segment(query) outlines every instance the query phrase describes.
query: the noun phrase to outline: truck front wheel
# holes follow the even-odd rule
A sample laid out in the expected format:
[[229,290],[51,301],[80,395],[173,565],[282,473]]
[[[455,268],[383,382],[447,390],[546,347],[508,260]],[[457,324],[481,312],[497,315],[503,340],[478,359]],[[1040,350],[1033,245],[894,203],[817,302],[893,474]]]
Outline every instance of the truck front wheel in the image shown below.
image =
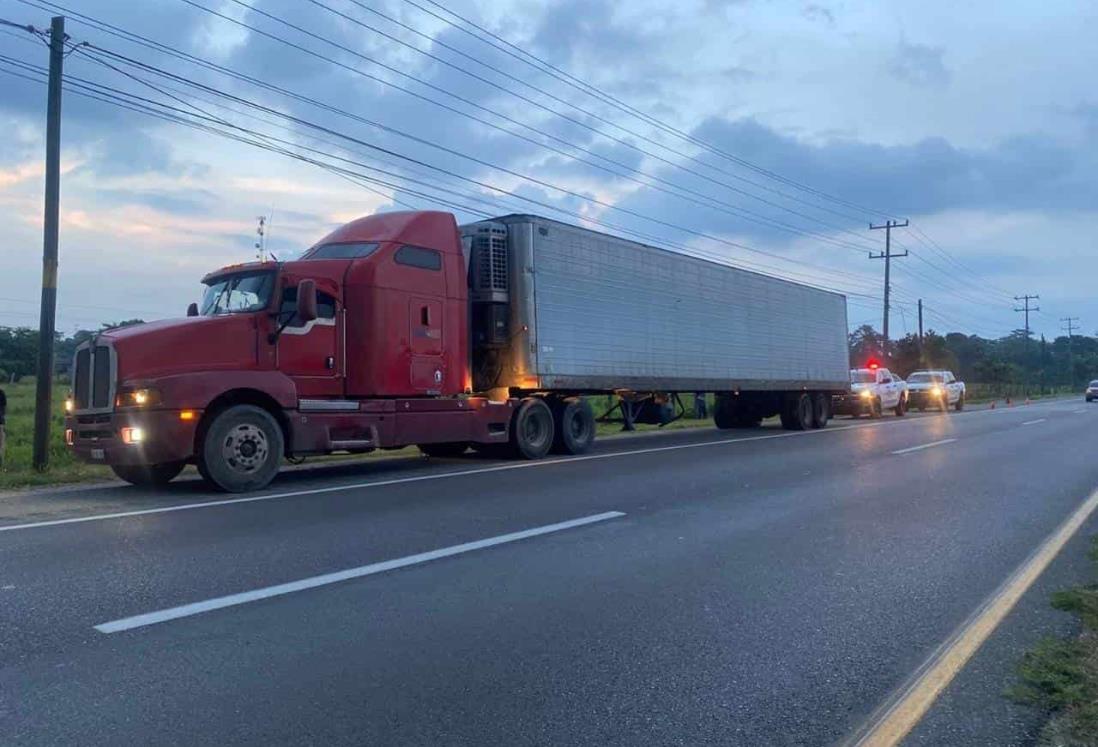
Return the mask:
[[512,419],[510,437],[510,447],[515,456],[530,460],[542,458],[547,454],[554,442],[554,425],[552,413],[544,401],[537,398],[527,398],[521,402]]
[[556,402],[553,410],[555,425],[553,451],[557,453],[576,455],[584,453],[589,450],[595,439],[596,433],[596,424],[594,414],[589,404],[581,398],[573,397]]
[[185,462],[180,461],[149,465],[111,465],[111,469],[117,477],[131,484],[144,487],[163,486],[179,475],[185,466]]
[[235,405],[217,414],[206,430],[198,451],[198,464],[201,474],[217,488],[226,492],[241,492],[263,488],[271,482],[279,470],[284,449],[284,440],[281,428],[272,415],[262,408],[250,405]]

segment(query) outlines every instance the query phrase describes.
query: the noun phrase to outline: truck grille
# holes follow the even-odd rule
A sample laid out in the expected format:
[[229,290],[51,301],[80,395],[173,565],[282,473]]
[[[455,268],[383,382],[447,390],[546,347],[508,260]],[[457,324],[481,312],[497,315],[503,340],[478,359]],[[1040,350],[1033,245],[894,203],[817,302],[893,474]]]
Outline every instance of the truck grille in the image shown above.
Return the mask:
[[112,410],[115,389],[116,366],[114,349],[107,345],[93,345],[87,343],[76,351],[72,372],[72,380],[75,410],[79,412]]

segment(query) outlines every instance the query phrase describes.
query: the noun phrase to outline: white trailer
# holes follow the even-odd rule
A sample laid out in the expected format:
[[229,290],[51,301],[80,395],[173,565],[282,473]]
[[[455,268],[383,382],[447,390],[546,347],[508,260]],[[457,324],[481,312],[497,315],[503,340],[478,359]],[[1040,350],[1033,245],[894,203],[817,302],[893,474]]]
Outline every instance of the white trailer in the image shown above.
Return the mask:
[[501,393],[622,394],[625,419],[666,418],[667,406],[652,409],[649,405],[674,401],[681,392],[716,392],[715,418],[719,427],[749,426],[770,415],[781,414],[788,428],[821,427],[829,417],[831,395],[849,389],[846,304],[844,295],[531,215],[510,215],[461,227],[469,261],[474,389]]

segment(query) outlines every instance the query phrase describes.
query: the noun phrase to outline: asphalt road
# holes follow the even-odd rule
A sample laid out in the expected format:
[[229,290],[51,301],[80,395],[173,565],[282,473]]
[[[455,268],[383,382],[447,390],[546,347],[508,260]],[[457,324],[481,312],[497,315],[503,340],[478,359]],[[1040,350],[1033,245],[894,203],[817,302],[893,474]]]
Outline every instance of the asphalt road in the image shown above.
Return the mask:
[[[791,434],[778,430],[681,432],[605,441],[588,457],[528,463],[403,459],[286,474],[261,496],[219,496],[186,481],[159,495],[119,486],[0,497],[0,730],[4,744],[241,743],[396,744],[830,744],[850,735],[1098,486],[1094,433],[1098,409],[1073,400],[996,410],[866,421],[838,420],[824,431]],[[999,701],[1007,653],[991,661],[979,658],[1004,646],[993,637],[975,660],[999,679],[961,675],[910,740],[919,744],[1026,743],[1036,715],[980,725],[971,718]],[[1010,656],[1043,630],[1014,628]],[[1010,622],[1045,606],[1035,592],[1009,617]]]

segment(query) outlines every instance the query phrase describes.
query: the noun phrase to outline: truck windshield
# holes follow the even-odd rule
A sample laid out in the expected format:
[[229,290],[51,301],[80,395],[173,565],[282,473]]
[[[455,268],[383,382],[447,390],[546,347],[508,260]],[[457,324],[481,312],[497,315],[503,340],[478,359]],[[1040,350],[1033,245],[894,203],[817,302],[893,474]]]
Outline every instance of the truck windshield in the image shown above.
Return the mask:
[[942,379],[941,375],[930,373],[914,373],[908,377],[908,383],[941,383]]
[[859,370],[851,371],[851,383],[872,383],[876,381],[876,375],[874,371],[867,370],[863,371]]
[[211,282],[204,294],[199,313],[205,316],[233,313],[257,311],[266,308],[270,300],[274,276],[274,272],[265,271],[223,276]]

